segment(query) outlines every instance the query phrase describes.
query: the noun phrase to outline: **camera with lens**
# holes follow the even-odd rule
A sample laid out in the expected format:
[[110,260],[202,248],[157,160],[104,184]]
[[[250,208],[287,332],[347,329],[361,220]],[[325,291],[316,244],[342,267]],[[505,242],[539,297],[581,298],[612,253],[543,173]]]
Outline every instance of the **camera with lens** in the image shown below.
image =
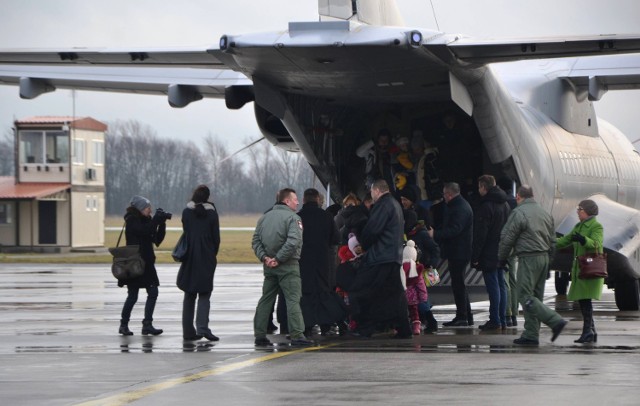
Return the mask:
[[172,218],[172,213],[164,211],[162,208],[157,208],[159,209],[156,209],[155,217],[156,217],[160,220],[164,221],[169,220]]

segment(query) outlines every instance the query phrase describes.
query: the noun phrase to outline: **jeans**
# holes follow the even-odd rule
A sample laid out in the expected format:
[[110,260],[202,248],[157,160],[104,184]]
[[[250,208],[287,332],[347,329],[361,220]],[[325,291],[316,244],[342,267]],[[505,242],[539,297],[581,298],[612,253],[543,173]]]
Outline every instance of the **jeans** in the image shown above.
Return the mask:
[[517,295],[517,282],[516,278],[517,268],[517,263],[516,258],[512,256],[508,259],[509,269],[505,275],[505,282],[507,286],[507,316],[511,316],[514,317],[518,315],[519,305]]
[[[128,291],[128,295],[122,310],[121,317],[123,323],[129,323],[131,313],[134,306],[138,299],[139,288],[135,287],[127,286]],[[145,304],[144,319],[146,321],[152,321],[155,307],[158,295],[158,286],[149,286],[145,288],[148,296]]]
[[495,269],[491,270],[483,270],[483,276],[490,303],[489,311],[490,315],[490,321],[498,325],[506,326],[506,320],[507,296],[507,290],[504,275],[504,271],[501,269]]

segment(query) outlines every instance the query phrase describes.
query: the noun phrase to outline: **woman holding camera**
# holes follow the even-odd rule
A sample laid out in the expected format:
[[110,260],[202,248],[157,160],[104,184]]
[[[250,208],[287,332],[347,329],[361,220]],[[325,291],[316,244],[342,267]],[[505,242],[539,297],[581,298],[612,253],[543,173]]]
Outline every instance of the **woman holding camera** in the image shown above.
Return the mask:
[[[206,185],[199,185],[194,191],[191,199],[182,213],[183,234],[187,241],[187,252],[182,261],[177,278],[177,285],[184,293],[182,318],[183,338],[187,340],[197,340],[203,337],[211,341],[216,341],[220,339],[212,333],[209,327],[210,298],[213,290],[213,280],[217,262],[217,255],[220,244],[219,218],[213,203],[209,202],[210,190]],[[196,297],[198,301],[197,313],[195,313]],[[194,325],[194,312],[195,314],[195,328]]]
[[126,335],[133,335],[128,326],[131,312],[138,298],[139,288],[146,288],[147,294],[142,331],[142,335],[160,335],[164,330],[154,328],[152,324],[154,310],[158,294],[159,279],[155,267],[155,257],[153,245],[159,246],[165,237],[166,231],[166,220],[172,215],[158,209],[152,219],[151,215],[151,203],[147,198],[140,196],[133,196],[124,218],[125,222],[126,245],[138,245],[140,254],[145,264],[145,271],[140,277],[117,281],[120,287],[127,285],[128,294],[122,310],[119,334]]

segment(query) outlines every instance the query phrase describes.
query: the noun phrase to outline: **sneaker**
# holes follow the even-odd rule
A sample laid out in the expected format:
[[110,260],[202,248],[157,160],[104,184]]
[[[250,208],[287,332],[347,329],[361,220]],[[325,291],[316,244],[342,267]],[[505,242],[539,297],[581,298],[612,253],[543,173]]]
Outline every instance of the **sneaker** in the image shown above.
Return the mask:
[[512,342],[516,345],[527,346],[539,346],[539,341],[537,340],[529,339],[521,337],[516,339]]
[[479,326],[479,329],[483,331],[485,331],[496,330],[501,329],[501,325],[496,323],[492,321],[488,321],[484,324]]
[[553,335],[552,333],[551,341],[554,342],[561,333],[564,328],[568,323],[569,322],[563,319],[562,320],[552,327],[552,329]]
[[254,342],[255,346],[262,346],[264,347],[269,346],[273,346],[273,344],[268,338],[264,337],[256,337]]
[[307,339],[304,335],[297,338],[292,338],[290,342],[291,346],[309,346],[314,345],[314,341]]
[[454,317],[454,319],[448,322],[443,323],[443,326],[448,327],[452,327],[467,326],[469,325],[467,320],[459,319],[455,319]]

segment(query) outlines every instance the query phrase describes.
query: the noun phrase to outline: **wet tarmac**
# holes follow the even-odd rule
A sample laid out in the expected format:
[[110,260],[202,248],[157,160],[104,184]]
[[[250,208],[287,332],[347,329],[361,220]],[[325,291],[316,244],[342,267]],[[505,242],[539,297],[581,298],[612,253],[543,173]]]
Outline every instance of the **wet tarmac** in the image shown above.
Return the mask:
[[[0,271],[0,399],[4,405],[129,404],[156,404],[201,403],[227,405],[266,404],[432,404],[443,402],[458,404],[577,404],[581,405],[638,404],[640,375],[640,312],[621,312],[616,309],[612,291],[606,291],[601,302],[595,302],[595,319],[599,343],[591,345],[574,344],[581,330],[580,311],[564,299],[556,297],[550,281],[545,302],[559,311],[571,322],[556,342],[550,344],[550,330],[543,326],[540,348],[515,347],[512,342],[521,333],[523,318],[519,316],[519,326],[499,333],[482,333],[474,327],[440,328],[437,334],[416,336],[408,340],[396,340],[383,333],[371,339],[314,336],[316,346],[300,349],[290,347],[284,335],[269,336],[278,346],[262,350],[253,347],[252,317],[261,289],[261,268],[254,265],[220,265],[216,273],[210,324],[220,342],[183,341],[180,322],[182,294],[174,285],[177,265],[158,266],[161,284],[154,325],[166,331],[157,337],[139,335],[145,294],[142,290],[130,324],[134,337],[117,336],[119,315],[127,290],[118,288],[106,265],[73,265],[1,264]],[[488,319],[488,302],[473,303],[476,326]],[[452,319],[454,306],[436,306],[435,317],[441,322]]]

